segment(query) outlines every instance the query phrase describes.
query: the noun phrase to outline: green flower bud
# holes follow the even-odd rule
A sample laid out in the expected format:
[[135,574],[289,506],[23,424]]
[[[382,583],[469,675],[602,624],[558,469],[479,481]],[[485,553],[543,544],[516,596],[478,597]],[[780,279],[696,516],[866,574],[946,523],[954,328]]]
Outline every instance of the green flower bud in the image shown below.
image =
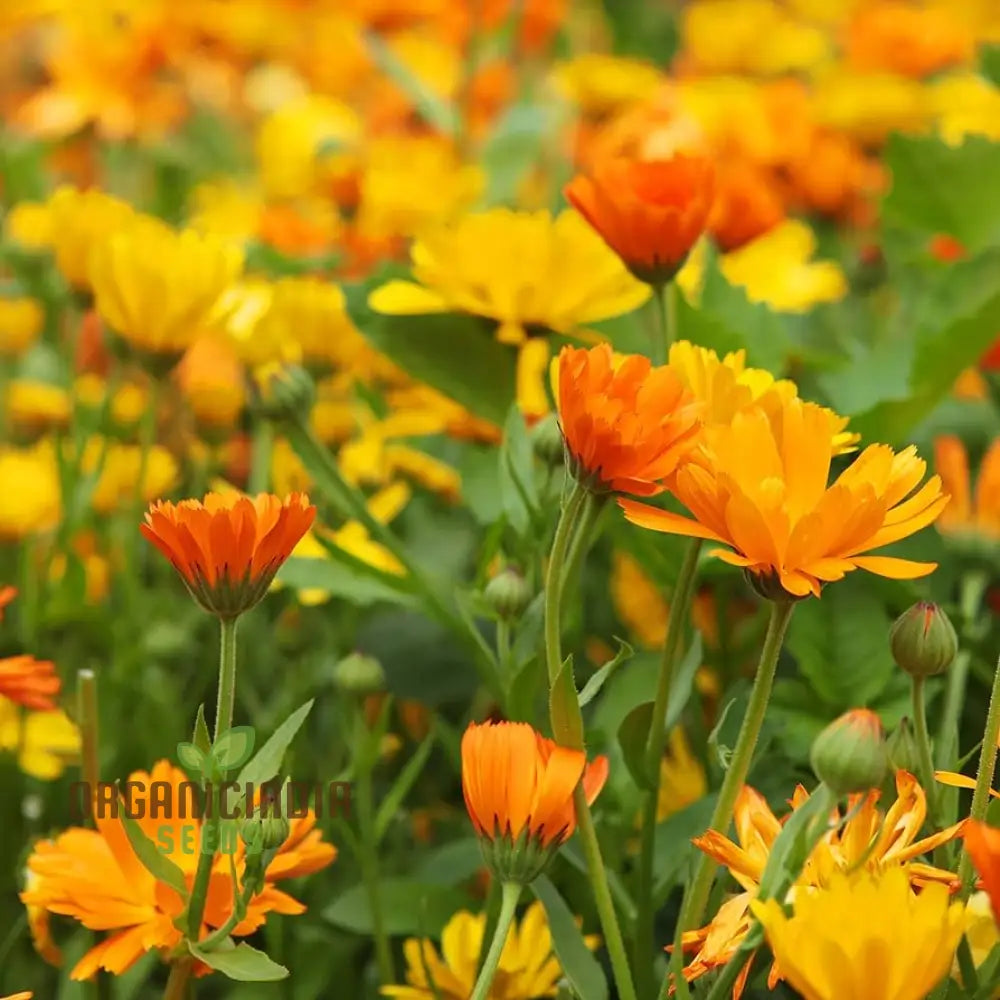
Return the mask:
[[839,796],[859,792],[865,792],[882,784],[889,765],[888,753],[881,721],[875,713],[866,709],[854,709],[842,715],[827,726],[813,742],[810,757],[811,766],[817,777]]
[[334,667],[333,678],[335,684],[341,691],[362,696],[377,693],[385,688],[385,674],[380,662],[374,657],[358,652],[353,652],[339,661]]
[[918,602],[900,616],[893,625],[890,634],[890,644],[893,657],[898,665],[913,678],[923,678],[945,672],[954,660],[958,649],[957,635],[948,617],[938,605],[930,602]]
[[525,610],[533,595],[523,576],[515,570],[505,569],[488,582],[483,591],[483,598],[492,610],[503,620],[514,620]]
[[270,816],[262,818],[258,816],[252,816],[243,821],[240,832],[241,838],[251,851],[273,851],[280,847],[287,839],[290,833],[290,824],[288,818],[281,816]]
[[557,417],[554,413],[550,413],[536,423],[531,432],[531,439],[535,455],[544,463],[554,469],[564,464],[565,448],[561,429]]
[[908,717],[903,717],[898,725],[889,737],[887,743],[887,749],[889,761],[893,770],[904,770],[913,774],[917,774],[919,769],[919,751],[915,733],[911,722]]
[[258,411],[269,419],[278,420],[308,417],[315,400],[315,388],[312,378],[305,369],[297,365],[275,363],[263,366],[255,372],[253,382],[253,400]]

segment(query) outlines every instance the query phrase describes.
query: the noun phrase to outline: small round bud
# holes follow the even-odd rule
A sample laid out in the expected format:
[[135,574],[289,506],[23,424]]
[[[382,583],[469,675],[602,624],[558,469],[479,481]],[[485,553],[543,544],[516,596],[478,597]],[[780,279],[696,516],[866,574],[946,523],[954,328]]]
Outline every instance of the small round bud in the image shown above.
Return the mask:
[[536,423],[531,432],[531,439],[535,455],[545,464],[554,468],[561,466],[564,461],[564,441],[557,417],[554,413],[550,413]]
[[503,570],[489,581],[483,591],[483,598],[489,606],[502,620],[515,620],[525,609],[533,596],[524,576],[510,568]]
[[890,644],[893,657],[898,665],[913,678],[923,678],[945,672],[954,660],[958,649],[957,635],[948,617],[938,605],[930,602],[918,602],[901,615],[893,625],[890,634]]
[[374,657],[358,652],[353,652],[339,661],[334,668],[333,679],[337,687],[345,692],[362,696],[377,693],[385,688],[385,674],[380,662]]
[[827,726],[813,742],[810,757],[811,766],[819,779],[838,795],[867,791],[880,786],[885,777],[889,763],[883,728],[879,717],[872,711],[865,709],[854,709],[842,715]]
[[887,749],[889,761],[893,770],[904,770],[913,774],[917,774],[919,769],[919,750],[913,726],[908,717],[903,717],[890,735],[887,741]]
[[308,416],[315,400],[315,388],[312,378],[304,368],[293,364],[272,363],[260,367],[254,371],[252,385],[254,402],[259,412],[270,419],[279,420]]
[[258,816],[248,817],[243,821],[240,832],[241,838],[250,850],[277,850],[287,839],[290,833],[290,824],[288,818],[281,816],[270,816],[262,818]]

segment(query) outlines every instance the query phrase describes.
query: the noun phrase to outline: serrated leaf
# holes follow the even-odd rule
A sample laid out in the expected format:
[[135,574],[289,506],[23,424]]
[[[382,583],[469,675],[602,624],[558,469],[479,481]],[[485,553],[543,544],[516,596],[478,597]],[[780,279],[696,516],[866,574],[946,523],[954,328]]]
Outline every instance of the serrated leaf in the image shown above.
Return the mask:
[[572,911],[547,876],[542,875],[531,884],[532,891],[545,910],[552,939],[552,945],[564,975],[569,981],[580,1000],[608,1000],[608,985],[600,964],[587,946]]
[[207,754],[200,750],[195,744],[184,742],[177,745],[177,757],[182,766],[189,772],[199,775],[203,775]]
[[154,842],[150,839],[137,821],[127,815],[123,807],[119,809],[119,815],[126,835],[139,861],[156,880],[165,884],[176,890],[185,902],[188,897],[188,889],[183,871],[165,854],[159,850]]
[[617,736],[626,766],[640,788],[651,790],[653,782],[646,768],[646,749],[653,717],[654,701],[647,701],[633,708],[621,724]]
[[551,686],[549,702],[553,733],[556,742],[563,746],[578,748],[584,745],[584,730],[577,692],[573,675],[572,656],[568,656],[562,664]]
[[272,960],[269,956],[245,943],[235,944],[229,939],[212,950],[203,950],[192,942],[188,942],[189,950],[193,956],[213,969],[236,981],[251,982],[269,982],[282,980],[288,977],[289,973],[288,969]]
[[633,656],[634,650],[628,643],[615,636],[619,648],[613,658],[599,668],[588,680],[578,696],[580,707],[583,708],[599,694],[604,685],[618,667]]
[[204,704],[200,704],[196,716],[193,733],[192,741],[195,747],[204,754],[207,754],[211,748],[211,736],[205,718]]
[[255,732],[252,726],[235,726],[220,735],[212,748],[212,754],[216,763],[222,771],[228,771],[241,765],[248,760],[252,752],[255,739]]
[[283,722],[239,774],[238,781],[239,787],[245,787],[252,782],[257,787],[278,775],[285,752],[310,712],[314,702],[310,700],[298,709]]

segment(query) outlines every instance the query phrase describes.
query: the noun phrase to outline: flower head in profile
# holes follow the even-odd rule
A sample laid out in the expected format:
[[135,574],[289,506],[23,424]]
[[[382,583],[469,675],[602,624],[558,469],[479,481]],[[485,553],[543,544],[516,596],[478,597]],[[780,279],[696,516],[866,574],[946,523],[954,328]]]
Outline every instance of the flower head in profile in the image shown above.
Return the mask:
[[195,600],[206,610],[224,619],[232,619],[255,605],[262,599],[280,567],[312,524],[316,510],[304,494],[292,493],[284,501],[270,494],[260,494],[253,498],[232,494],[208,493],[202,501],[191,499],[177,503],[158,501],[151,506],[139,530],[165,555],[181,576]]
[[965,904],[950,901],[947,887],[933,884],[914,894],[906,869],[894,866],[875,873],[867,870],[834,875],[827,887],[795,892],[793,915],[788,916],[777,899],[753,904],[754,913],[764,926],[774,956],[788,982],[807,1000],[923,1000],[948,973],[965,925]]
[[[886,812],[878,808],[880,791],[849,795],[844,825],[827,833],[814,849],[800,875],[796,886],[826,886],[837,874],[861,866],[873,872],[901,865],[916,888],[932,883],[953,887],[958,884],[956,874],[924,863],[918,859],[961,834],[961,823],[924,838],[918,838],[927,814],[926,794],[910,773],[901,770],[896,772],[896,799]],[[736,952],[752,926],[750,907],[758,892],[760,881],[784,822],[773,813],[763,796],[748,785],[739,793],[734,814],[737,842],[711,829],[693,841],[698,848],[726,867],[743,891],[725,901],[711,921],[703,927],[683,935],[683,950],[695,952],[683,971],[688,982],[725,965]],[[793,812],[809,801],[809,793],[799,785],[790,800]],[[773,966],[768,980],[772,989],[782,977],[780,962]],[[741,981],[734,996],[743,992]]]
[[[382,986],[381,995],[406,1000],[467,1000],[475,985],[480,950],[486,927],[486,915],[459,910],[442,930],[441,955],[430,940],[412,938],[405,941],[403,950],[407,965],[406,976],[407,985]],[[540,902],[534,902],[526,909],[520,922],[513,925],[502,951],[497,973],[489,993],[489,1000],[522,1000],[553,995],[563,970],[553,952],[552,938],[544,908]],[[600,939],[588,935],[583,938],[589,949],[597,947]]]
[[646,161],[615,159],[599,164],[590,176],[577,176],[565,189],[566,198],[586,219],[637,278],[651,285],[660,285],[672,279],[705,229],[713,203],[714,171],[710,162],[702,157],[679,154],[671,159]]
[[608,759],[600,756],[588,764],[584,752],[557,745],[525,723],[471,723],[464,734],[461,747],[463,792],[467,810],[480,840],[487,861],[496,876],[504,881],[531,882],[545,867],[555,850],[575,832],[577,818],[573,798],[574,789],[581,780],[588,803],[596,799],[608,776]]
[[29,655],[24,654],[0,659],[0,695],[28,708],[43,711],[55,709],[55,698],[60,689],[60,680],[51,661],[40,661]]
[[559,356],[558,383],[558,412],[571,468],[575,477],[596,492],[615,491],[647,496],[663,491],[663,479],[673,473],[684,456],[696,443],[701,425],[698,417],[700,408],[675,371],[668,366],[653,367],[644,355],[615,356],[608,344],[602,344],[588,350],[565,347]]
[[730,546],[712,553],[732,565],[744,567],[755,586],[767,595],[819,596],[823,583],[842,579],[846,573],[860,568],[893,579],[911,579],[931,573],[937,565],[866,553],[909,536],[934,521],[948,501],[937,475],[920,486],[927,466],[912,446],[896,454],[888,445],[870,445],[828,486],[831,460],[835,452],[836,414],[794,397],[767,408],[760,406],[737,414],[729,425],[705,427],[700,450],[674,475],[670,490],[694,515],[687,517],[631,500],[619,499],[629,521],[652,530],[707,539]]
[[985,890],[989,897],[995,919],[1000,926],[1000,829],[970,819],[965,826],[964,835],[965,847],[971,857]]
[[[28,860],[29,882],[20,899],[27,905],[75,919],[88,929],[111,933],[83,956],[70,974],[73,980],[87,980],[100,968],[119,975],[150,950],[168,951],[179,943],[183,935],[173,922],[183,911],[184,902],[175,888],[158,881],[143,865],[130,844],[120,815],[111,815],[110,807],[95,818],[96,829],[71,828],[52,839],[38,842]],[[187,775],[167,761],[160,761],[149,771],[135,771],[122,786],[129,794],[126,805],[144,832],[183,873],[190,892],[200,854],[183,846],[200,840],[201,821]],[[306,907],[275,886],[277,881],[314,872],[328,866],[336,857],[336,849],[323,841],[312,810],[292,821],[290,832],[266,869],[263,889],[250,900],[245,917],[230,932],[237,937],[249,935],[264,924],[268,913],[300,914]],[[246,867],[245,849],[241,840],[232,855],[217,855],[208,890],[202,935],[225,924],[232,911],[234,891],[229,859],[241,879]],[[170,795],[164,809],[163,789]]]
[[971,482],[969,459],[965,445],[957,435],[939,435],[934,441],[934,467],[952,498],[939,519],[936,526],[943,535],[957,539],[969,538],[979,543],[986,541],[1000,541],[1000,440],[994,441],[983,455],[974,487]]

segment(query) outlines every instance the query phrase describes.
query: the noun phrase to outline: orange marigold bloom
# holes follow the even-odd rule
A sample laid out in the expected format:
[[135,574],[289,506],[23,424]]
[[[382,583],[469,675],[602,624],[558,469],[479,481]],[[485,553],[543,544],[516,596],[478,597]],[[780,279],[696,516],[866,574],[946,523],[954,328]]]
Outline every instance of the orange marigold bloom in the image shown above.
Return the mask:
[[725,252],[735,250],[772,229],[786,217],[780,192],[773,180],[763,169],[745,161],[737,161],[720,171],[714,203],[709,219],[708,228],[717,245]]
[[761,406],[737,413],[730,424],[705,426],[700,447],[672,478],[670,489],[694,516],[687,517],[631,500],[619,499],[628,520],[648,529],[720,542],[736,550],[716,549],[712,554],[747,571],[753,583],[769,595],[774,584],[794,597],[819,596],[823,583],[842,579],[845,574],[858,568],[894,579],[911,579],[931,573],[937,565],[866,553],[906,537],[933,522],[948,501],[937,475],[917,489],[927,467],[912,445],[897,454],[887,445],[869,445],[831,486],[827,486],[838,415],[797,398],[774,398],[768,408]]
[[233,494],[208,493],[202,501],[188,499],[176,504],[160,500],[150,506],[140,530],[169,560],[181,576],[195,600],[208,611],[225,619],[232,619],[257,604],[266,593],[278,570],[313,523],[316,511],[304,494],[292,493],[283,501],[271,494],[260,494],[254,498]]
[[678,374],[668,366],[653,367],[649,359],[639,355],[615,356],[607,343],[588,349],[564,347],[558,359],[558,406],[560,422],[574,476],[594,491],[614,491],[649,496],[664,490],[663,479],[673,473],[679,462],[696,442],[701,424],[698,417],[700,408]]
[[[183,910],[183,900],[174,888],[156,880],[138,859],[128,840],[121,817],[97,816],[95,829],[71,828],[53,839],[38,842],[28,860],[29,886],[19,897],[28,906],[40,906],[51,913],[72,917],[91,930],[113,932],[85,955],[70,973],[73,980],[86,980],[101,968],[118,975],[128,969],[146,952],[155,949],[165,952],[179,944],[183,934],[173,923]],[[159,761],[150,772],[136,771],[128,777],[129,805],[143,831],[183,872],[190,892],[200,853],[190,845],[200,843],[201,820],[193,815],[188,776],[167,761]],[[332,863],[337,849],[323,841],[311,810],[304,817],[292,820],[290,833],[266,869],[264,889],[251,899],[245,918],[230,932],[237,937],[251,934],[264,924],[268,913],[301,914],[306,907],[274,885],[279,880],[314,872]],[[231,859],[241,880],[245,869],[245,849],[241,840],[232,855],[220,854],[215,858],[200,937],[224,924],[233,910]],[[151,795],[160,804],[164,786],[169,786],[170,798],[166,809],[155,808],[156,818],[150,818]],[[151,791],[154,782],[164,783]]]
[[617,254],[637,278],[655,286],[672,279],[705,229],[713,201],[714,173],[711,163],[702,157],[679,154],[670,159],[643,161],[616,158],[598,165],[590,176],[578,175],[565,189],[566,197]]
[[981,878],[983,887],[989,896],[995,918],[1000,926],[1000,829],[969,819],[966,824],[964,832],[965,846]]
[[587,764],[585,752],[560,746],[525,723],[471,723],[463,736],[461,747],[463,792],[468,813],[484,848],[485,855],[498,879],[530,882],[541,872],[556,849],[572,835],[577,825],[573,797],[574,790],[581,779],[588,804],[595,800],[608,776],[608,759],[602,756]]
[[[878,809],[880,790],[848,796],[845,824],[825,834],[811,854],[795,885],[826,887],[834,874],[862,866],[875,873],[889,866],[905,864],[911,882],[916,888],[934,882],[957,888],[957,875],[916,860],[961,834],[964,823],[960,823],[918,841],[927,813],[926,794],[910,772],[896,771],[896,800],[885,813]],[[738,844],[712,829],[693,841],[697,847],[728,869],[743,891],[725,901],[708,925],[684,934],[682,947],[696,953],[682,972],[689,983],[715,968],[723,967],[739,948],[753,923],[750,907],[759,890],[759,883],[786,817],[779,821],[762,795],[750,786],[744,786],[737,800],[734,817]],[[789,801],[793,811],[803,807],[810,795],[800,784]],[[733,996],[739,1000],[749,971],[748,965],[735,986]],[[783,976],[776,963],[768,977],[771,990]]]
[[28,708],[43,711],[50,711],[56,708],[55,696],[59,693],[61,684],[53,663],[49,661],[40,661],[26,654],[0,659],[0,695]]
[[942,535],[969,536],[981,539],[1000,540],[1000,438],[994,441],[983,456],[974,488],[972,489],[968,455],[964,443],[956,435],[941,435],[934,439],[934,461],[935,469],[952,499],[939,518],[937,526]]

